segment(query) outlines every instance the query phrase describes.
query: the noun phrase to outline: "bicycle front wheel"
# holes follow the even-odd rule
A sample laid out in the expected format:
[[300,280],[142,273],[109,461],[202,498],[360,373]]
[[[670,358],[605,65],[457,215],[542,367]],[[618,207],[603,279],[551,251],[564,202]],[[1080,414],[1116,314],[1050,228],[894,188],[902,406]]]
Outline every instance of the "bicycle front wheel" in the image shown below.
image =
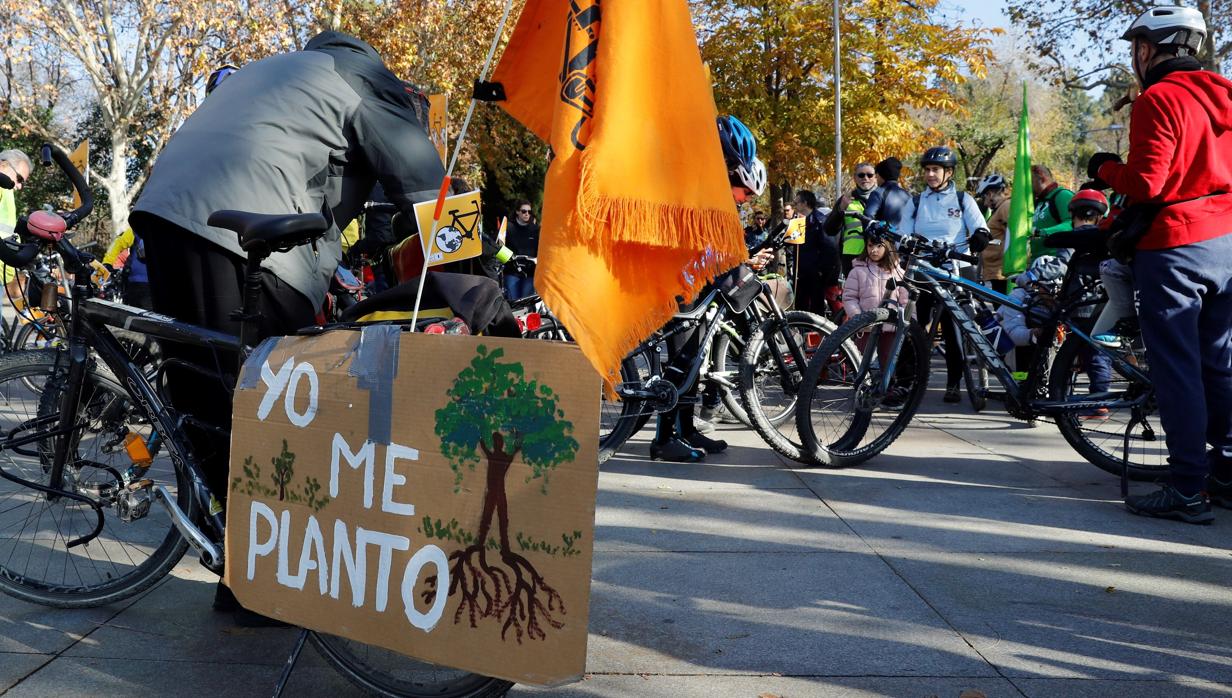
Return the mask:
[[314,644],[330,664],[350,681],[371,695],[405,698],[493,698],[502,696],[513,686],[512,682],[422,662],[382,648],[323,633],[311,632],[310,636]]
[[[799,388],[809,360],[836,328],[832,323],[818,315],[802,311],[788,311],[783,320],[772,318],[762,323],[749,339],[740,366],[740,396],[753,427],[766,443],[785,458],[804,463],[811,462],[797,433],[794,416],[798,403]],[[848,354],[847,361],[859,363],[854,346],[849,344],[840,349]],[[805,360],[804,364],[797,363],[792,346],[799,348]]]
[[[810,361],[799,390],[800,403],[796,411],[796,425],[806,455],[818,464],[831,467],[846,467],[861,463],[883,451],[899,437],[914,415],[927,388],[929,347],[923,331],[916,322],[910,323],[896,357],[889,356],[895,335],[884,326],[895,321],[897,310],[878,308],[857,315],[837,329],[818,349]],[[882,366],[893,363],[895,368],[887,390],[883,390]],[[860,352],[855,354],[846,349],[848,343],[856,344]]]
[[[1113,400],[1129,400],[1142,395],[1149,397],[1139,408],[1096,408],[1080,412],[1068,411],[1056,415],[1057,426],[1068,443],[1084,458],[1101,469],[1119,476],[1127,458],[1130,479],[1152,482],[1169,474],[1168,452],[1151,385],[1136,379],[1113,367],[1106,387],[1100,378],[1093,380],[1092,359],[1095,350],[1078,337],[1071,337],[1062,346],[1055,357],[1049,380],[1050,398],[1054,400],[1084,400],[1095,394],[1102,394]],[[1139,338],[1115,351],[1123,358],[1147,374],[1147,357]],[[1136,409],[1140,418],[1128,435],[1128,450],[1126,450],[1126,432]]]
[[[140,508],[139,497],[127,498],[119,477],[132,463],[123,444],[129,433],[147,439],[152,429],[142,409],[133,402],[110,373],[94,367],[86,372],[77,409],[75,430],[66,436],[42,438],[27,445],[0,449],[0,467],[9,475],[48,486],[55,444],[61,437],[72,443],[59,488],[99,502],[104,515],[102,533],[85,544],[69,548],[66,544],[93,531],[98,520],[94,509],[86,503],[63,496],[50,495],[6,479],[0,481],[0,590],[26,601],[63,608],[91,607],[116,602],[145,590],[167,574],[184,553],[188,544],[160,511]],[[66,359],[53,350],[20,352],[0,358],[0,440],[37,434],[31,426],[36,418],[57,416],[67,377]],[[187,514],[194,514],[188,484],[166,456],[156,458],[145,476],[168,488]],[[43,432],[58,427],[59,419],[40,427]],[[118,515],[124,509],[128,521]]]
[[[601,404],[600,441],[598,456],[599,464],[608,461],[624,443],[644,426],[653,412],[640,398],[625,398],[609,399],[605,390]],[[639,389],[650,375],[650,364],[643,347],[638,347],[621,364],[621,384]]]

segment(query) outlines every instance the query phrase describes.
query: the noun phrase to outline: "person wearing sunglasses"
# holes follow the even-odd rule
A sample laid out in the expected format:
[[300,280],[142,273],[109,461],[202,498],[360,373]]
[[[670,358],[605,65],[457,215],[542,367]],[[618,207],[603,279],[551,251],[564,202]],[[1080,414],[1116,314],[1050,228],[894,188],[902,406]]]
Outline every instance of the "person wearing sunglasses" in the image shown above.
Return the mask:
[[511,301],[531,296],[535,293],[533,280],[538,253],[540,226],[536,221],[531,203],[525,200],[518,200],[513,208],[514,216],[508,223],[506,235],[506,245],[515,256],[504,267],[504,286],[507,298]]
[[840,198],[825,221],[824,228],[827,235],[839,236],[842,269],[844,274],[850,274],[854,260],[864,252],[865,246],[863,224],[858,215],[864,213],[869,197],[878,184],[873,163],[861,162],[855,166],[852,176],[855,186],[853,190]]
[[[18,216],[14,193],[22,188],[30,175],[32,168],[30,159],[23,151],[14,149],[0,151],[0,172],[12,182],[13,189],[0,187],[0,237],[6,238],[14,233]],[[21,287],[16,283],[17,271],[11,267],[0,263],[0,271],[9,297],[17,298],[21,296]]]

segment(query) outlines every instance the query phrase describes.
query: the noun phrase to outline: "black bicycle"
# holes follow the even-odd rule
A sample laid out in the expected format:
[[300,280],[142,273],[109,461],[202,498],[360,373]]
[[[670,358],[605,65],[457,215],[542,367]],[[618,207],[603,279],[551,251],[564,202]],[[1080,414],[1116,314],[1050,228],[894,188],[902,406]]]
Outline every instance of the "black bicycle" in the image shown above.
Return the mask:
[[[672,321],[637,347],[622,363],[620,383],[616,387],[617,400],[609,404],[614,412],[611,428],[601,442],[600,459],[604,462],[657,413],[666,412],[696,397],[685,397],[700,380],[726,390],[729,396],[738,399],[751,425],[767,444],[788,459],[807,461],[791,420],[797,408],[797,395],[804,368],[812,355],[836,328],[830,321],[803,311],[782,311],[769,288],[743,265],[725,275],[734,282],[713,284],[690,308],[675,315]],[[699,350],[681,366],[670,366],[668,344],[673,336],[692,331],[700,332]],[[729,330],[737,335],[735,342],[726,334]]]
[[[1019,419],[1052,418],[1070,446],[1098,468],[1133,479],[1153,480],[1168,472],[1167,454],[1148,371],[1147,355],[1140,341],[1127,342],[1115,351],[1099,345],[1074,320],[1081,310],[1099,302],[1097,263],[1105,254],[1100,236],[1066,241],[1075,250],[1056,294],[1041,294],[1026,304],[940,268],[952,259],[975,263],[978,259],[916,236],[902,237],[882,223],[880,234],[897,245],[905,267],[909,300],[905,309],[889,302],[848,320],[815,352],[800,389],[802,405],[797,414],[797,426],[812,458],[822,465],[841,467],[861,463],[888,448],[910,423],[927,388],[932,343],[921,325],[936,329],[942,308],[951,313],[964,346],[949,349],[963,352],[969,389],[986,398],[991,392],[971,383],[973,364],[998,380],[1010,415]],[[970,299],[1023,312],[1038,337],[1025,380],[1018,381],[974,317]],[[933,293],[939,301],[932,318],[912,319],[919,293]],[[850,340],[865,348],[855,359],[841,349]],[[1109,376],[1101,376],[1100,361],[1105,362]]]
[[[44,145],[44,165],[54,159],[82,196],[82,208],[60,215],[37,211],[18,223],[23,243],[0,242],[0,260],[20,269],[42,250],[56,250],[72,278],[73,307],[66,341],[61,349],[14,353],[0,359],[0,479],[0,572],[0,590],[27,601],[62,608],[93,607],[132,597],[164,578],[191,545],[211,571],[223,572],[225,513],[208,486],[186,426],[218,429],[174,408],[163,397],[168,368],[205,374],[233,387],[239,366],[216,358],[229,353],[242,357],[254,342],[261,284],[260,262],[274,251],[287,250],[320,237],[329,226],[321,214],[275,216],[221,210],[210,217],[210,225],[236,231],[247,258],[239,338],[96,297],[89,273],[92,258],[76,249],[63,234],[91,211],[92,197],[81,176],[62,152]],[[498,696],[509,690],[510,682],[423,663],[385,650],[326,634],[312,633],[310,638],[334,667],[364,689],[390,696]],[[174,359],[163,359],[152,378],[130,356],[112,330],[121,327],[169,343],[187,344],[214,351],[215,366],[200,366]],[[157,506],[167,517],[150,515]]]

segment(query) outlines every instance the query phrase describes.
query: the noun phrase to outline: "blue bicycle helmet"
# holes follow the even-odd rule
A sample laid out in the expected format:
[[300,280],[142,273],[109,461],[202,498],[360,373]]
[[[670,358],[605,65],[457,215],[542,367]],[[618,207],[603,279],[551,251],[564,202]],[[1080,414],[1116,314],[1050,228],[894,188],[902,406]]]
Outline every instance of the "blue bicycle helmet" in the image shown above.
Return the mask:
[[734,116],[723,116],[716,119],[725,160],[729,173],[729,179],[733,185],[743,186],[759,196],[764,190],[767,177],[764,164],[756,157],[756,139],[746,126]]
[[207,79],[206,90],[207,95],[214,91],[222,81],[238,70],[238,67],[230,64],[225,64],[212,72]]

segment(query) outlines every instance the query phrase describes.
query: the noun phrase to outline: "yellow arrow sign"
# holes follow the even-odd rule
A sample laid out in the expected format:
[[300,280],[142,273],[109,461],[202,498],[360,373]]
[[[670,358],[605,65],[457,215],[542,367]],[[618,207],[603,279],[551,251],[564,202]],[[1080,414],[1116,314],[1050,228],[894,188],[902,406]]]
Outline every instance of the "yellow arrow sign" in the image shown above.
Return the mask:
[[[89,141],[84,139],[68,157],[76,169],[81,172],[87,183],[89,182]],[[72,208],[75,209],[81,206],[82,202],[79,194],[74,188]]]

